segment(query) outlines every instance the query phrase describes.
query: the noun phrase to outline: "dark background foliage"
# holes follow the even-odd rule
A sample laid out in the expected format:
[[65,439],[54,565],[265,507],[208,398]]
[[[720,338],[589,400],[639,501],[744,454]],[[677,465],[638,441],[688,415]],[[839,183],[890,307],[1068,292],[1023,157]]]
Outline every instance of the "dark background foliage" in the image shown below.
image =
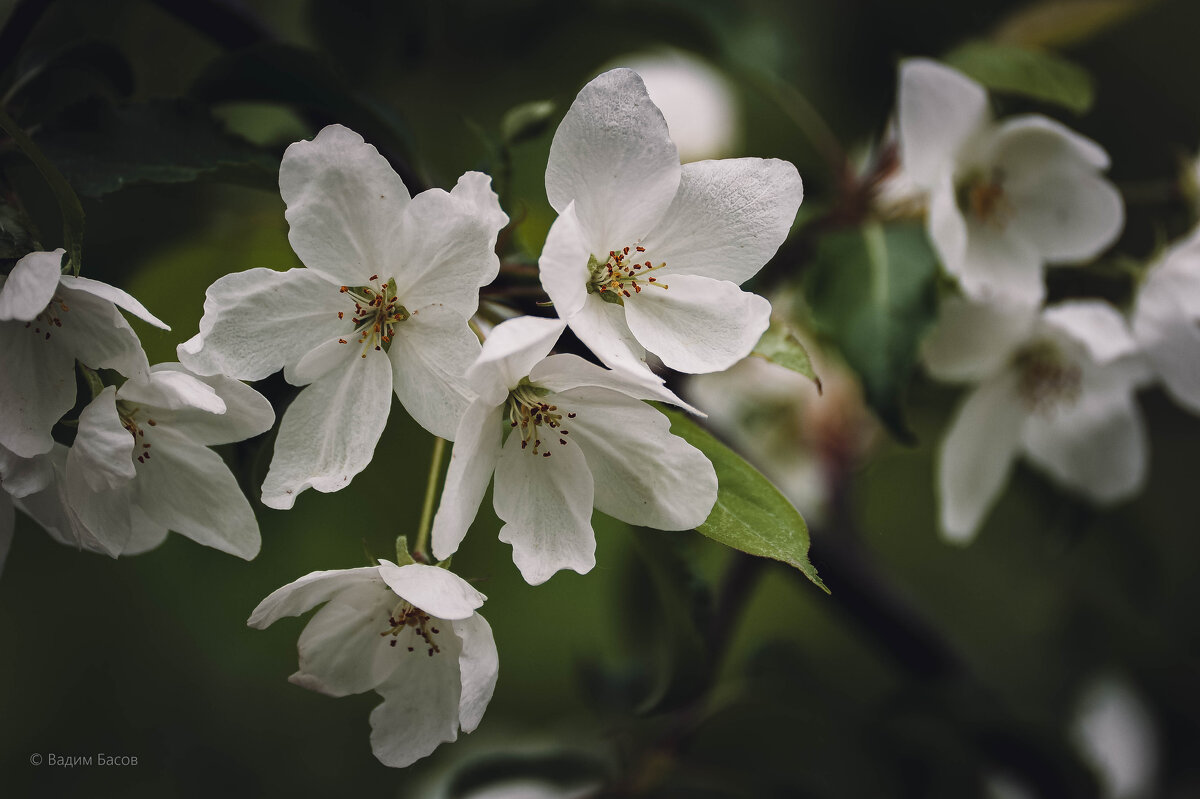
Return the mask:
[[[1005,773],[1044,797],[1096,796],[1095,778],[1070,744],[1069,727],[1082,688],[1098,675],[1118,675],[1141,695],[1158,730],[1159,796],[1200,796],[1200,633],[1196,480],[1200,425],[1153,389],[1142,396],[1153,448],[1147,490],[1135,501],[1098,513],[1022,467],[973,546],[955,549],[937,539],[932,454],[957,395],[910,371],[911,340],[882,375],[864,375],[913,446],[889,443],[840,486],[829,525],[813,531],[812,560],[834,593],[827,596],[782,564],[754,561],[692,534],[632,531],[597,514],[598,567],[586,577],[563,572],[539,588],[525,586],[498,540],[489,502],[453,565],[491,598],[483,610],[495,631],[502,664],[497,692],[480,730],[405,771],[385,769],[370,754],[367,719],[374,694],[333,700],[287,684],[302,621],[283,621],[263,633],[244,626],[251,609],[271,590],[312,570],[358,566],[416,528],[432,440],[397,408],[370,468],[338,495],[304,494],[290,513],[259,508],[263,554],[247,564],[172,535],[159,551],[116,561],[68,550],[22,519],[0,586],[0,784],[5,796],[431,795],[462,795],[507,775],[530,774],[561,784],[598,779],[625,796],[961,797],[982,795],[986,778]],[[115,0],[0,3],[0,75],[5,107],[81,194],[87,221],[82,273],[126,287],[174,328],[172,333],[137,326],[152,361],[172,360],[175,345],[195,333],[207,284],[229,271],[294,265],[274,176],[283,147],[336,120],[357,129],[387,155],[412,189],[450,185],[467,168],[491,172],[517,225],[502,243],[507,259],[533,261],[553,217],[541,187],[551,130],[577,90],[601,67],[624,53],[671,46],[705,57],[734,80],[745,115],[743,154],[791,159],[802,171],[810,220],[844,200],[844,176],[796,120],[783,85],[807,98],[846,150],[878,137],[892,108],[898,58],[942,54],[1001,25],[1026,3],[866,0],[395,2],[388,0]],[[1002,97],[1006,110],[1046,110],[1108,148],[1130,213],[1118,253],[1141,260],[1192,224],[1176,178],[1200,139],[1200,51],[1194,43],[1200,13],[1190,0],[1161,0],[1107,26],[1061,40],[1039,30],[1094,78],[1095,103],[1082,115],[1033,101]],[[5,193],[18,195],[27,214],[18,229],[47,249],[62,244],[55,198],[7,139],[0,144]],[[761,281],[830,287],[829,253],[845,252],[800,224]],[[546,99],[558,104],[547,128],[510,145],[501,140],[501,120],[513,106]],[[1128,279],[1100,268],[1086,276],[1054,276],[1052,293],[1128,299]],[[253,498],[270,455],[269,436],[224,451]],[[30,754],[91,755],[136,755],[136,768],[32,767]],[[259,387],[279,404],[291,391],[278,377]]]

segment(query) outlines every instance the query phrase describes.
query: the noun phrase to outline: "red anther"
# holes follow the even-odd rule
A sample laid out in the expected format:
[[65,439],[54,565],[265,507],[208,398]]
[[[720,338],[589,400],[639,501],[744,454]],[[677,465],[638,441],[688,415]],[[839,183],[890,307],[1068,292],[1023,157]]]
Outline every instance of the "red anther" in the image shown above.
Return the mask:
[[640,293],[641,289],[640,286],[635,283],[634,285],[635,293]]
[[572,419],[576,417],[577,414],[574,412],[568,412],[567,416]]
[[624,247],[623,250],[623,254],[627,255],[629,252],[630,247]]
[[551,453],[548,451],[543,453],[542,452],[543,457],[551,457]]
[[348,287],[344,285],[343,284],[340,288],[340,293],[344,293],[348,291]]
[[344,313],[340,311],[337,314],[337,315],[339,319],[343,319],[344,317]]
[[643,264],[648,268],[652,268],[652,265],[650,261],[647,261]]
[[378,279],[378,275],[376,274],[374,274],[368,279],[373,281]]
[[521,445],[521,449],[523,450],[527,448],[528,442],[529,441],[522,440]]
[[564,445],[567,443],[565,439],[559,438],[560,444]]
[[654,277],[649,277],[648,280],[650,282],[656,282],[656,278]]
[[348,343],[346,339],[340,339],[338,340],[340,344],[344,344]]
[[637,252],[645,252],[645,248],[641,246],[637,246],[636,249]]
[[622,290],[622,294],[626,297],[631,297],[631,295],[628,290]]
[[148,419],[147,421],[150,426],[156,426],[156,421],[152,419]]

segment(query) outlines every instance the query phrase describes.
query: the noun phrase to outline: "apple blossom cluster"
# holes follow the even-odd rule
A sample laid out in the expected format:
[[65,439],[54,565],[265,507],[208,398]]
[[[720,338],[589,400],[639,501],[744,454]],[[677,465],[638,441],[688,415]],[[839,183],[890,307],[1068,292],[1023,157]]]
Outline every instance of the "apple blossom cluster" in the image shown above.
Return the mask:
[[[138,337],[121,310],[161,328],[170,329],[125,291],[92,279],[62,273],[64,250],[31,253],[20,259],[8,276],[0,276],[0,441],[0,568],[12,541],[15,510],[22,511],[60,543],[114,557],[141,553],[160,545],[171,529],[204,545],[251,560],[258,552],[261,538],[254,512],[222,458],[208,447],[256,436],[270,428],[275,418],[269,403],[250,387],[224,377],[198,377],[177,364],[150,365]],[[91,396],[77,398],[77,370]]]
[[1120,194],[1101,174],[1110,161],[1101,146],[1040,115],[1028,114],[997,121],[992,118],[985,89],[964,75],[932,60],[914,59],[901,64],[895,129],[901,169],[884,191],[894,206],[900,193],[923,209],[928,236],[943,266],[962,294],[942,300],[938,325],[921,350],[927,370],[937,379],[973,386],[956,413],[942,442],[937,475],[942,533],[951,541],[970,541],[1003,489],[1019,454],[1061,486],[1097,504],[1111,504],[1135,495],[1144,482],[1148,459],[1146,435],[1135,392],[1157,380],[1183,406],[1200,413],[1200,239],[1196,234],[1169,249],[1146,273],[1128,314],[1100,299],[1070,299],[1045,306],[1044,267],[1081,265],[1108,248],[1121,232],[1124,216]]
[[[337,124],[287,148],[278,173],[291,244],[304,266],[284,272],[261,268],[224,276],[208,288],[198,333],[177,348],[189,380],[227,388],[279,372],[301,391],[283,414],[260,500],[285,511],[305,489],[338,492],[369,465],[389,416],[392,396],[432,435],[454,443],[437,514],[422,521],[412,553],[403,544],[396,564],[380,560],[364,568],[310,573],[268,596],[248,620],[254,628],[322,606],[300,636],[298,685],[336,696],[375,690],[384,700],[371,715],[373,751],[385,765],[406,766],[478,725],[496,682],[498,659],[490,628],[477,611],[485,598],[448,567],[468,532],[489,486],[516,566],[529,584],[541,584],[561,569],[588,573],[596,564],[592,509],[634,525],[670,530],[694,529],[705,521],[717,500],[717,473],[703,452],[671,432],[670,421],[647,400],[691,409],[646,365],[649,352],[678,372],[722,371],[749,353],[769,325],[770,302],[738,287],[766,264],[789,233],[804,192],[797,170],[788,162],[749,158],[682,164],[665,122],[636,72],[615,68],[583,88],[554,136],[546,176],[547,195],[558,213],[539,263],[540,281],[558,318],[490,316],[480,305],[480,290],[498,276],[497,238],[508,221],[486,175],[468,171],[449,192],[434,188],[413,196],[381,154],[356,133]],[[553,349],[568,325],[602,365]],[[95,428],[111,417],[119,390],[96,413]],[[150,407],[141,393],[128,402]]]

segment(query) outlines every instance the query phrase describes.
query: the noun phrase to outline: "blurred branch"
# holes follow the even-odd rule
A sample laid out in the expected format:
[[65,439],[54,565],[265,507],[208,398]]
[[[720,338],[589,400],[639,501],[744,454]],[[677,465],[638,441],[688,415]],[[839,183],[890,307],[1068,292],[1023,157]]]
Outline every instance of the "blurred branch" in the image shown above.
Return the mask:
[[24,43],[51,4],[52,0],[18,0],[0,34],[0,75],[8,70],[15,62]]

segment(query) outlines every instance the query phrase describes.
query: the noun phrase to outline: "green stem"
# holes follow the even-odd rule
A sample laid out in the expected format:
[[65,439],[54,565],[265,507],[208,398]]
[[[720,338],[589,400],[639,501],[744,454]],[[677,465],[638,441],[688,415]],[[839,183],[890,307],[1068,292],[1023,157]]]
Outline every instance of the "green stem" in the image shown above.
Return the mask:
[[427,553],[427,545],[433,517],[434,501],[441,472],[441,467],[446,441],[439,437],[435,439],[421,518],[415,544],[414,551],[423,555],[426,561],[430,560]]

